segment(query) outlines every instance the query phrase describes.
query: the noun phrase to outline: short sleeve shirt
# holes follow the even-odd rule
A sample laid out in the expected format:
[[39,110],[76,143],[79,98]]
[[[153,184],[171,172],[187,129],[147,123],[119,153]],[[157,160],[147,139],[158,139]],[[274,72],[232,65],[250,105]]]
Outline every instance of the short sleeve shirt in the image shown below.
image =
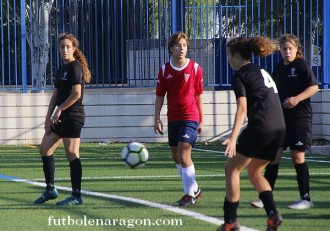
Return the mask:
[[56,100],[56,105],[59,106],[71,95],[72,91],[72,87],[75,85],[80,84],[82,88],[82,93],[80,98],[72,105],[68,108],[62,112],[61,117],[74,116],[84,116],[84,108],[82,103],[84,92],[83,70],[79,63],[76,60],[72,62],[61,66],[57,73],[55,81],[55,88],[57,88],[58,92]]
[[264,132],[270,132],[285,129],[285,124],[282,110],[276,86],[270,75],[265,70],[254,64],[248,64],[243,66],[240,70],[238,70],[232,80],[232,86],[237,99],[241,97],[247,97],[247,108],[248,126],[256,130]]
[[[317,81],[315,76],[309,64],[305,60],[301,59],[297,59],[285,66],[283,62],[278,63],[274,69],[272,76],[278,88],[280,98],[282,103],[286,99],[297,95],[304,91],[307,88],[314,85],[317,85]],[[312,113],[310,98],[302,101],[295,107],[291,109],[283,108],[284,116],[287,121],[299,119],[304,119],[307,121],[311,121]]]
[[167,114],[169,122],[174,121],[183,121],[183,120],[200,122],[200,115],[197,97],[203,93],[203,77],[202,68],[196,63],[188,59],[186,65],[180,68],[175,67],[169,62],[165,64],[161,67],[159,71],[157,84],[156,91],[156,95],[162,97],[167,96],[168,113]]

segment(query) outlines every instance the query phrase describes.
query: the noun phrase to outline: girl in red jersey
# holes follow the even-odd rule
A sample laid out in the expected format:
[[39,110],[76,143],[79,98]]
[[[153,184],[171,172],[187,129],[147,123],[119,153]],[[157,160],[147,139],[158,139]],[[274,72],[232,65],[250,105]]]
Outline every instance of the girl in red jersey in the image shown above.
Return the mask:
[[[279,94],[281,100],[287,128],[286,133],[286,137],[284,143],[279,150],[275,161],[270,164],[266,167],[265,176],[273,189],[278,175],[279,163],[283,150],[289,147],[293,164],[295,168],[297,176],[297,181],[301,199],[287,207],[291,209],[305,209],[312,208],[313,204],[310,197],[309,180],[309,172],[307,164],[305,160],[305,150],[311,149],[312,135],[312,111],[310,99],[318,90],[318,84],[315,76],[309,64],[303,58],[303,54],[296,35],[286,34],[279,39],[280,50],[283,61],[277,64],[272,75],[274,80],[278,86]],[[263,204],[258,200],[251,204],[257,208],[263,207]]]
[[[268,217],[267,226],[267,230],[276,230],[282,221],[281,215],[277,212],[271,188],[268,182],[262,173],[264,169],[270,161],[274,159],[277,151],[284,139],[285,133],[285,124],[280,102],[276,86],[274,82],[268,73],[257,65],[250,62],[252,55],[262,57],[272,54],[277,48],[277,44],[271,40],[265,37],[254,37],[249,39],[241,38],[236,38],[229,41],[226,46],[227,55],[229,64],[236,72],[232,79],[232,86],[236,96],[237,106],[233,129],[230,137],[222,143],[226,146],[225,153],[229,158],[226,164],[225,170],[226,178],[226,194],[223,207],[225,223],[217,229],[221,231],[234,230],[239,230],[240,225],[237,219],[237,210],[239,205],[240,191],[240,174],[247,166],[247,170],[249,179],[259,194],[259,196],[265,205],[265,210]],[[247,116],[248,123],[245,129],[240,134],[241,128]]]
[[79,42],[72,34],[66,33],[61,33],[58,38],[59,52],[64,63],[60,68],[57,73],[55,81],[55,87],[52,94],[45,119],[45,133],[42,140],[39,151],[42,159],[46,185],[46,189],[39,198],[34,201],[37,205],[58,197],[58,193],[54,185],[54,180],[55,166],[53,154],[59,145],[63,142],[66,156],[70,163],[70,171],[72,190],[72,195],[64,200],[57,202],[57,205],[77,205],[82,204],[81,189],[82,168],[80,160],[80,155],[79,151],[80,145],[80,135],[85,119],[84,107],[82,103],[84,92],[84,84],[89,82],[91,77],[86,58],[79,49]]
[[176,164],[179,173],[182,179],[182,183],[184,191],[184,196],[178,202],[179,206],[191,205],[195,204],[198,198],[201,197],[201,189],[199,188],[195,178],[195,168],[191,157],[192,149],[197,139],[197,135],[203,131],[203,102],[202,98],[203,90],[203,79],[202,68],[196,63],[186,57],[189,44],[187,36],[182,32],[177,32],[170,37],[168,47],[169,52],[172,56],[171,61],[164,64],[159,71],[156,92],[155,109],[154,126],[155,132],[163,135],[163,124],[160,118],[160,114],[164,101],[165,94],[167,99],[168,138],[172,156]]

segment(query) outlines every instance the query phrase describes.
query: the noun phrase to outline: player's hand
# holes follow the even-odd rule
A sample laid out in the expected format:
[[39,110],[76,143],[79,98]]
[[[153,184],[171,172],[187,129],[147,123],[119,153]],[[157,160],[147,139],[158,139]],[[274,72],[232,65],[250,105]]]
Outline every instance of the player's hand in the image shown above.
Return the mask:
[[156,134],[161,134],[161,135],[165,134],[163,132],[163,125],[160,119],[156,119],[158,120],[155,120],[154,125],[154,130]]
[[55,112],[51,120],[52,120],[52,124],[55,125],[59,124],[61,122],[60,118],[59,120],[61,114],[61,110],[58,108]]
[[227,156],[230,158],[234,157],[236,154],[236,140],[231,139],[229,138],[222,142],[222,145],[226,145],[225,154]]
[[200,121],[198,129],[198,133],[201,134],[203,132],[204,128],[204,124],[205,123],[201,122]]
[[298,97],[290,97],[286,99],[285,99],[283,103],[282,104],[283,107],[286,108],[291,109],[295,107],[300,101]]

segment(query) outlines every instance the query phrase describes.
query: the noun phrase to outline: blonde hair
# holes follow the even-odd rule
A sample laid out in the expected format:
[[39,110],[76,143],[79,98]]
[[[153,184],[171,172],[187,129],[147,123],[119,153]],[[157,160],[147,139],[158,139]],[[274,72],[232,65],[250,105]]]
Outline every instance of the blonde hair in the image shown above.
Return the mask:
[[272,40],[267,37],[260,36],[256,36],[248,39],[241,37],[236,38],[232,39],[227,43],[226,47],[229,48],[230,52],[233,54],[237,53],[243,58],[249,61],[252,57],[252,53],[256,56],[261,57],[265,57],[273,53],[278,50],[278,46],[277,42]]
[[279,44],[281,48],[287,42],[291,43],[293,45],[297,48],[296,59],[301,59],[303,58],[303,54],[302,49],[298,40],[296,36],[291,34],[286,34],[279,38]]
[[87,59],[79,48],[80,45],[78,40],[77,40],[73,34],[67,33],[61,33],[58,37],[58,41],[59,45],[60,43],[63,39],[67,39],[71,41],[73,45],[74,48],[76,48],[74,53],[73,55],[75,59],[79,62],[83,70],[83,76],[84,82],[89,83],[91,79],[91,76],[87,61]]

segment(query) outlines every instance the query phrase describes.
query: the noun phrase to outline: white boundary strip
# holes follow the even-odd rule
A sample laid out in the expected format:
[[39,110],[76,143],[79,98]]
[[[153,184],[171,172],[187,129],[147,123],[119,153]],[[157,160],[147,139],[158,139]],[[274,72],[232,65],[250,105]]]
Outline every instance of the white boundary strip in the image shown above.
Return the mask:
[[[124,179],[151,179],[164,178],[162,179],[171,178],[180,178],[180,176],[176,175],[155,175],[151,176],[145,175],[133,175],[131,176],[107,176],[87,177],[82,177],[83,180],[105,180]],[[207,174],[203,175],[197,175],[198,178],[209,177],[225,177],[225,174]],[[318,176],[323,175],[330,176],[330,172],[310,172],[310,175],[314,175]],[[297,174],[294,172],[290,173],[280,173],[277,175],[282,176],[294,176]],[[65,178],[56,178],[56,181],[68,181],[71,179],[67,177],[63,177]],[[33,181],[43,181],[44,179],[39,178],[36,179],[30,179]],[[244,173],[242,173],[241,176],[248,176]]]
[[[80,192],[85,195],[98,197],[116,200],[126,201],[128,202],[135,203],[147,206],[164,210],[172,212],[186,216],[209,223],[217,225],[221,225],[224,221],[214,217],[209,216],[199,213],[191,211],[185,209],[172,206],[158,203],[145,200],[128,197],[109,194],[84,190]],[[1,175],[0,173],[0,178],[16,182],[20,182],[29,184],[41,187],[45,187],[44,183],[28,180],[7,176]],[[56,188],[60,190],[71,192],[71,188],[56,185]],[[255,229],[249,228],[241,225],[240,231],[258,231]]]

